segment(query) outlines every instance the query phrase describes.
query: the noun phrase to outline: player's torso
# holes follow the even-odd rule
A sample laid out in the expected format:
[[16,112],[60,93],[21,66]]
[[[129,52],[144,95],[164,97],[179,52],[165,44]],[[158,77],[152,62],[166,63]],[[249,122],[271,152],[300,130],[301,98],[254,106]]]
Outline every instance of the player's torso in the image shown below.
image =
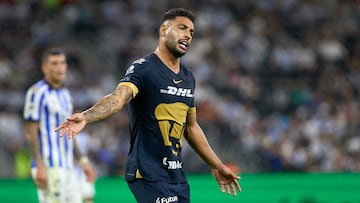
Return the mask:
[[73,106],[70,94],[68,90],[63,88],[57,89],[53,89],[46,84],[39,86],[39,90],[34,91],[34,98],[38,98],[33,102],[34,108],[38,109],[39,113],[39,141],[40,151],[44,161],[47,166],[52,167],[56,166],[65,167],[73,167],[73,143],[67,139],[61,139],[58,133],[54,131],[56,127],[66,120],[67,117],[71,115],[73,108]]
[[[46,93],[45,92],[44,102],[42,105],[43,110],[45,111],[44,114],[48,114],[48,118],[54,119],[55,124],[60,124],[65,121],[67,117],[71,115],[73,109],[73,105],[71,99],[71,98],[67,90],[59,89],[61,90],[51,90]],[[58,119],[59,123],[56,123]]]
[[[143,79],[144,84],[138,95],[135,99],[136,104],[138,109],[147,111],[146,115],[154,116],[158,120],[163,120],[162,116],[170,115],[168,114],[171,113],[172,117],[167,119],[175,120],[180,122],[179,117],[183,119],[186,114],[189,107],[193,106],[194,82],[192,76],[183,66],[179,73],[175,73],[159,61],[153,60],[148,71],[146,73]],[[163,112],[164,108],[170,108],[170,112]]]
[[[151,57],[150,66],[142,78],[143,84],[139,92],[130,105],[131,117],[137,121],[133,130],[137,140],[133,143],[136,147],[137,155],[143,175],[156,179],[162,176],[175,181],[184,179],[182,162],[181,158],[182,138],[186,125],[186,118],[190,108],[194,108],[194,95],[195,82],[192,75],[182,66],[180,72],[176,74],[169,69],[156,58]],[[153,172],[158,170],[158,174]]]

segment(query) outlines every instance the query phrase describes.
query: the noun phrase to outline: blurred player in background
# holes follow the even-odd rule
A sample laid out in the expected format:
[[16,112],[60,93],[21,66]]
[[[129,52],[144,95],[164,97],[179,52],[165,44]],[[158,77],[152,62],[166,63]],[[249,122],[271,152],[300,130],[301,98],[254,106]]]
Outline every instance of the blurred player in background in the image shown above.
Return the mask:
[[142,203],[159,202],[190,202],[190,191],[183,167],[181,155],[182,143],[182,137],[184,136],[192,148],[209,164],[216,179],[222,191],[235,196],[240,187],[238,181],[239,177],[228,168],[224,164],[213,151],[196,119],[196,110],[194,98],[195,82],[193,74],[180,63],[180,57],[186,53],[192,41],[194,30],[194,16],[191,12],[184,9],[171,9],[164,14],[159,30],[159,42],[155,52],[135,61],[128,69],[124,77],[114,91],[100,100],[92,107],[80,113],[73,114],[62,124],[57,129],[62,135],[67,134],[69,138],[73,138],[89,123],[101,120],[109,117],[120,111],[129,102],[131,145],[127,162],[125,178],[137,201]]
[[42,59],[41,68],[44,78],[31,86],[28,90],[26,94],[23,116],[25,121],[25,135],[33,154],[32,169],[32,174],[35,184],[38,189],[38,197],[40,203],[81,203],[82,201],[78,178],[74,168],[74,158],[79,161],[89,181],[93,182],[96,178],[96,173],[90,164],[87,156],[81,156],[76,144],[73,140],[59,139],[59,134],[54,131],[55,127],[64,121],[72,113],[73,109],[72,99],[68,90],[65,88],[63,83],[66,77],[67,65],[66,56],[64,51],[53,47],[44,53]]
[[[80,182],[81,192],[83,199],[84,203],[94,203],[95,190],[95,186],[93,182],[90,182],[86,180],[86,175],[82,169],[81,164],[77,162],[76,167],[78,175],[80,178]],[[90,144],[89,139],[89,135],[87,132],[83,131],[78,134],[76,141],[79,150],[82,155],[88,155],[89,151]]]

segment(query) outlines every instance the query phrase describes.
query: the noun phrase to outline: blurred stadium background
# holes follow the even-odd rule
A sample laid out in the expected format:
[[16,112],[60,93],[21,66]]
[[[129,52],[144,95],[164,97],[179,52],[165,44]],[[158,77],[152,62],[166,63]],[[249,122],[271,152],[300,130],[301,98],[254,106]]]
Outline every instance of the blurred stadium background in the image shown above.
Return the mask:
[[[360,198],[353,195],[355,184],[347,184],[346,180],[359,180],[360,162],[360,113],[359,109],[360,81],[360,0],[354,0],[138,0],[0,0],[0,190],[2,194],[8,185],[14,185],[14,189],[34,191],[29,178],[29,154],[23,134],[22,113],[25,90],[32,83],[42,77],[39,67],[41,52],[50,46],[63,46],[69,53],[69,70],[67,84],[73,95],[76,109],[87,108],[104,95],[113,90],[132,60],[154,50],[157,40],[157,30],[162,13],[170,7],[183,7],[193,10],[197,17],[195,36],[192,46],[183,61],[193,71],[198,82],[196,95],[199,121],[206,133],[210,143],[224,161],[237,167],[246,179],[242,180],[244,192],[235,201],[252,202],[267,197],[269,188],[279,197],[266,202],[316,202],[316,193],[322,194],[319,202],[360,202]],[[105,122],[96,123],[86,129],[91,145],[90,155],[101,177],[97,187],[100,191],[107,183],[122,176],[128,148],[128,113],[124,111]],[[209,169],[186,144],[183,151],[185,166],[195,186],[199,178],[208,189],[210,179],[201,179],[202,174],[209,174]],[[299,198],[292,198],[299,180],[314,180],[305,183],[314,186],[303,190],[312,193],[301,193]],[[258,189],[254,184],[261,185],[273,180],[274,175],[289,184],[285,188],[273,183]],[[207,195],[218,189],[215,183],[211,192],[193,189],[192,195],[201,192]],[[301,178],[292,180],[292,173],[301,174]],[[250,194],[258,198],[241,201]],[[322,193],[324,187],[329,189],[329,184],[335,188]],[[254,188],[253,193],[246,193],[247,187]],[[221,200],[217,202],[230,202],[235,200]]]

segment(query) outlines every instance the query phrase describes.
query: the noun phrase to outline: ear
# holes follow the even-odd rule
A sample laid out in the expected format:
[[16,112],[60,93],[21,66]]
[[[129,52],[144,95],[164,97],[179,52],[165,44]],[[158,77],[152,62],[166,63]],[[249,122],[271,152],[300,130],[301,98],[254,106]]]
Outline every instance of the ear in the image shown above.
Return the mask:
[[167,29],[167,25],[163,24],[162,24],[159,29],[159,34],[161,37],[165,36]]
[[41,64],[41,69],[42,73],[46,74],[45,73],[46,69],[46,64],[44,63]]

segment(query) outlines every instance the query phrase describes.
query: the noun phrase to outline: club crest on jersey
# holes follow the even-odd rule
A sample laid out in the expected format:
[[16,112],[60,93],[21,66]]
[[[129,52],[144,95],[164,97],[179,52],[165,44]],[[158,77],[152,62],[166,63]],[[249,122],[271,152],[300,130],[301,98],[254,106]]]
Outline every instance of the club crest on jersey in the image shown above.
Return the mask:
[[126,75],[133,73],[134,73],[134,65],[131,65],[127,70],[125,74]]
[[147,61],[143,58],[139,59],[133,62],[133,64],[141,64],[145,61]]
[[188,97],[190,98],[194,97],[192,93],[192,90],[191,89],[183,88],[179,88],[171,86],[167,86],[167,88],[165,89],[160,89],[160,93],[171,95],[184,97]]

